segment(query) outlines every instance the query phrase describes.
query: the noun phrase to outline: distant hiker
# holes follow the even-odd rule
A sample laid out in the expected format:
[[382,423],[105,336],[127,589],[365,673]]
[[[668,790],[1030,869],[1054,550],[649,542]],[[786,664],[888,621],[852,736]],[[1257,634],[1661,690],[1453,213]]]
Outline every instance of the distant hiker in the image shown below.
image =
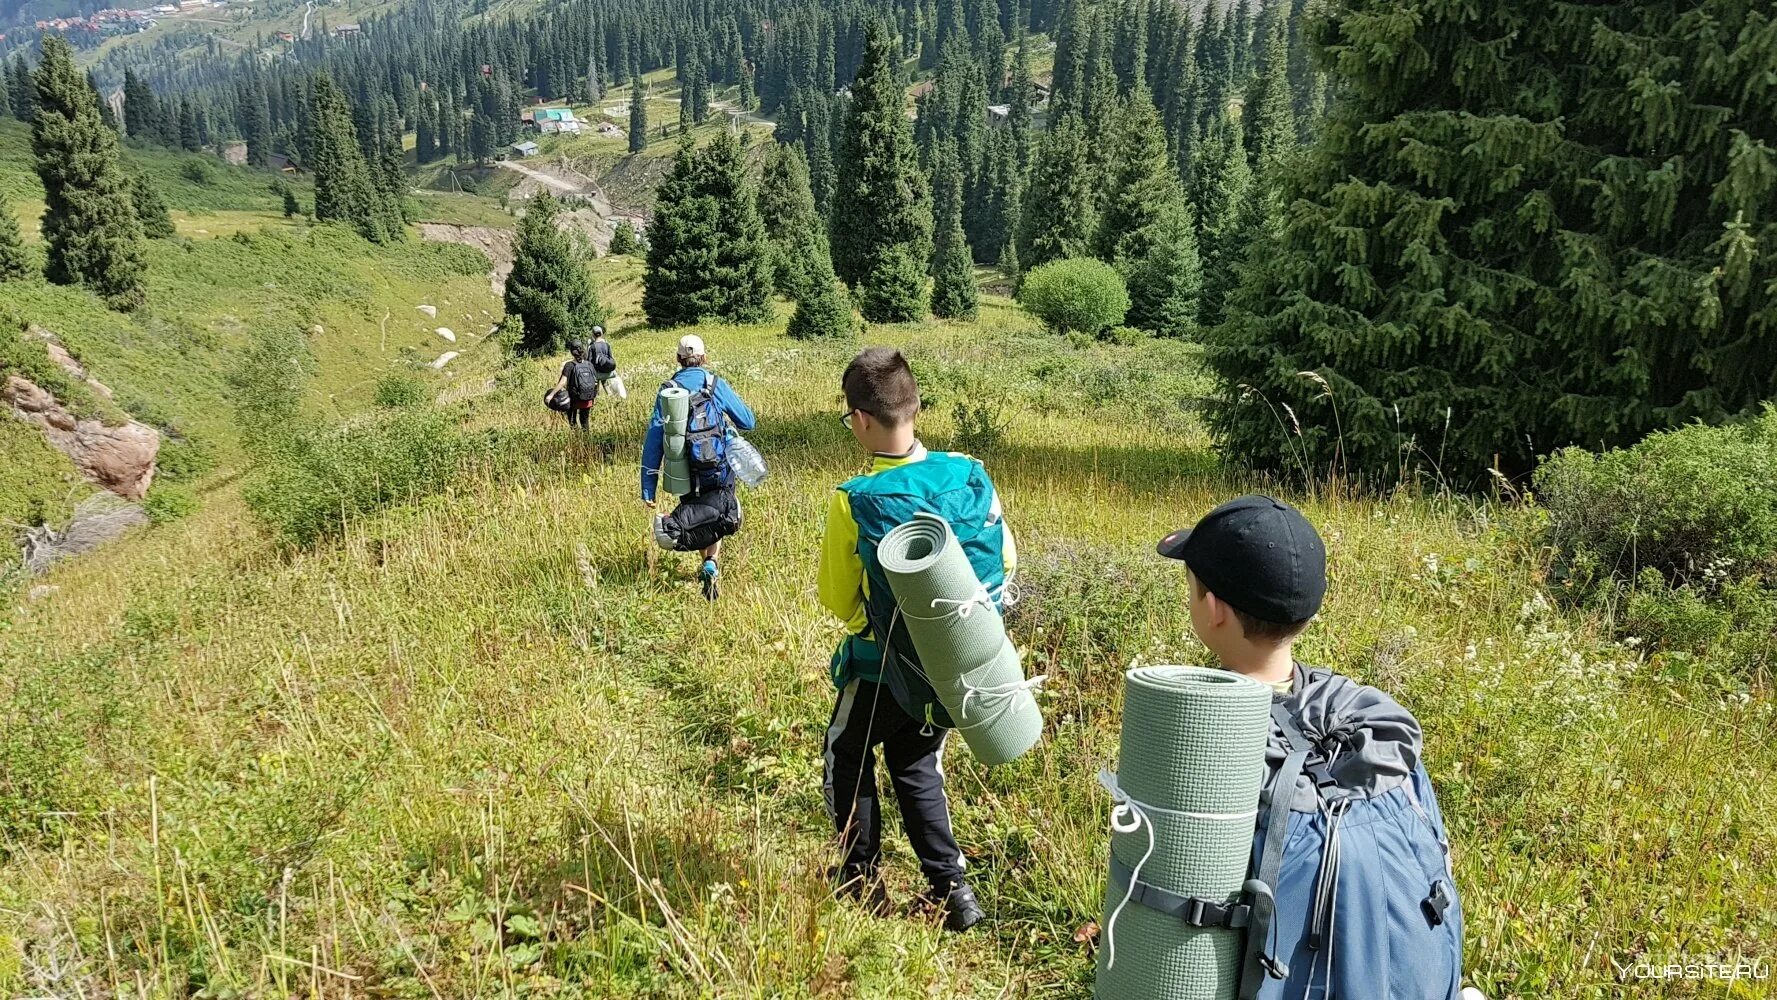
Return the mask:
[[[1422,731],[1412,715],[1388,695],[1323,668],[1306,666],[1293,659],[1292,644],[1320,610],[1327,585],[1325,548],[1314,528],[1298,510],[1268,496],[1243,496],[1214,509],[1192,528],[1175,532],[1158,543],[1159,554],[1185,562],[1192,630],[1227,669],[1273,687],[1266,779],[1248,875],[1270,886],[1276,909],[1266,925],[1254,908],[1240,996],[1262,1000],[1321,995],[1310,984],[1321,983],[1326,996],[1455,1000],[1460,992],[1462,920],[1441,812],[1422,761]],[[1150,893],[1142,905],[1167,905],[1167,899]]]
[[596,324],[593,328],[593,339],[588,349],[588,357],[597,373],[601,390],[607,387],[612,390],[619,400],[627,400],[627,391],[621,376],[617,374],[617,366],[611,346],[605,336],[605,329]]
[[584,431],[588,430],[590,413],[599,392],[600,380],[594,364],[587,356],[586,346],[577,339],[568,343],[571,356],[563,365],[552,396],[559,401],[565,392],[568,403],[563,411],[569,425]]
[[[661,387],[676,385],[692,394],[687,430],[687,444],[691,457],[691,492],[679,498],[679,505],[669,514],[656,520],[656,540],[678,551],[699,551],[704,558],[698,573],[704,596],[713,601],[718,597],[718,563],[722,539],[737,532],[741,525],[741,511],[735,488],[735,474],[727,458],[728,437],[733,430],[749,431],[755,428],[755,414],[730,386],[707,368],[707,353],[702,339],[693,333],[681,337],[675,358],[681,369]],[[653,511],[664,454],[663,416],[658,394],[642,451],[641,499]]]
[[835,873],[836,891],[882,912],[889,903],[879,873],[882,829],[874,751],[880,745],[904,825],[930,889],[917,902],[942,911],[947,929],[962,932],[982,920],[985,913],[964,878],[965,862],[951,828],[940,760],[949,730],[932,722],[936,693],[926,684],[904,628],[895,632],[896,604],[877,560],[877,545],[888,532],[923,511],[945,517],[968,551],[980,551],[995,568],[983,585],[996,594],[1017,563],[1014,542],[1002,516],[998,495],[980,463],[964,455],[926,450],[914,432],[921,394],[907,362],[899,351],[881,347],[863,350],[848,366],[841,380],[846,409],[840,420],[872,457],[870,471],[839,485],[829,502],[818,573],[818,598],[849,630],[831,659],[831,675],[839,693],[826,739],[824,790],[829,811],[838,831],[843,860]]

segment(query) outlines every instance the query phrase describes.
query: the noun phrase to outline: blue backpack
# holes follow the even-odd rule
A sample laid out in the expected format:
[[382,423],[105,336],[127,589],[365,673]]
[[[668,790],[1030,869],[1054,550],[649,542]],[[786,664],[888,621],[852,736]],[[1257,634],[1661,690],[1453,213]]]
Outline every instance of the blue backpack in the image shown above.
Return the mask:
[[1421,763],[1422,735],[1414,717],[1386,694],[1327,670],[1296,665],[1292,693],[1274,697],[1271,709],[1273,728],[1266,752],[1270,786],[1262,793],[1247,881],[1235,899],[1184,897],[1140,881],[1129,898],[1194,926],[1244,930],[1245,942],[1239,993],[1240,1000],[1457,1000],[1461,986],[1462,916],[1450,865],[1448,837],[1430,781]]
[[733,483],[728,457],[729,424],[726,411],[716,395],[718,378],[706,370],[705,385],[691,395],[686,433],[686,456],[691,470],[694,492],[723,488]]
[[[1306,713],[1293,697],[1273,701],[1274,755],[1283,752],[1255,836],[1248,889],[1258,899],[1269,893],[1270,914],[1257,904],[1248,937],[1240,997],[1250,1000],[1457,1000],[1461,987],[1462,916],[1450,862],[1448,837],[1430,780],[1419,760],[1418,724],[1387,696],[1327,671],[1298,668],[1297,691],[1307,687],[1311,702]],[[1392,707],[1411,728],[1411,746],[1389,747],[1357,712],[1338,712],[1338,702],[1355,703],[1354,690],[1375,708]],[[1364,759],[1367,753],[1382,757],[1382,768]],[[1315,708],[1334,708],[1315,717]]]

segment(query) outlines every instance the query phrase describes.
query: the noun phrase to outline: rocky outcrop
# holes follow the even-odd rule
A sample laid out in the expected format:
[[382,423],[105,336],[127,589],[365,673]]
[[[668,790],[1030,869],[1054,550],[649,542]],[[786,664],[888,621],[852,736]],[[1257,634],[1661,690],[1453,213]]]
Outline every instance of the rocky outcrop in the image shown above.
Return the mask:
[[47,356],[61,367],[71,376],[82,381],[94,391],[109,400],[114,398],[114,393],[108,386],[91,376],[81,363],[68,352],[55,334],[33,324],[26,329],[26,336],[43,341]]
[[[27,571],[41,573],[60,560],[83,554],[121,535],[132,527],[146,523],[149,519],[141,506],[124,502],[116,497],[101,493],[87,498],[77,505],[70,523],[59,532],[46,525],[27,529],[22,538],[22,553]],[[32,589],[31,600],[35,601],[54,593],[54,588],[39,588]]]
[[160,440],[158,430],[133,420],[119,426],[107,426],[102,421],[76,418],[51,393],[30,380],[10,373],[0,387],[0,401],[10,406],[16,416],[39,426],[50,444],[62,451],[87,478],[122,498],[142,500],[152,483]]

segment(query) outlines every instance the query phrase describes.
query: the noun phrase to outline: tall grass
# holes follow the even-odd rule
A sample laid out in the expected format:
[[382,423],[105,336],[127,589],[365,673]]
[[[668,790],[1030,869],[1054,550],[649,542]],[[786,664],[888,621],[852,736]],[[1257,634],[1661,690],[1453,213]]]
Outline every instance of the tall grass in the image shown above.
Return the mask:
[[[275,546],[227,488],[198,513],[54,572],[57,595],[14,611],[0,638],[0,717],[9,738],[53,745],[0,815],[0,994],[738,997],[1089,996],[1091,960],[1074,929],[1100,915],[1107,809],[1089,776],[1115,756],[1122,670],[1133,662],[1204,662],[1183,615],[1179,573],[1150,554],[1152,540],[1251,484],[1218,467],[1194,418],[1188,348],[1098,346],[1071,354],[1002,301],[989,300],[978,325],[876,328],[867,339],[909,349],[938,396],[921,420],[927,442],[949,447],[960,434],[948,403],[965,383],[1009,400],[1004,436],[985,452],[1026,560],[1012,634],[1050,683],[1045,741],[1025,759],[989,772],[954,745],[946,762],[958,833],[991,920],[969,936],[947,938],[929,917],[876,919],[825,892],[832,849],[819,795],[821,742],[832,704],[826,659],[838,635],[812,594],[818,524],[832,485],[864,465],[837,418],[837,374],[853,345],[791,345],[773,327],[703,329],[715,365],[761,413],[757,442],[774,469],[764,488],[744,495],[748,525],[727,550],[722,602],[704,605],[686,560],[649,557],[637,464],[650,387],[669,373],[675,335],[613,326],[632,400],[600,400],[590,436],[576,439],[527,387],[464,396],[471,427],[500,429],[501,468],[468,467],[441,493],[361,518],[335,540],[301,552]],[[1655,678],[1597,622],[1545,600],[1533,523],[1514,509],[1402,496],[1382,501],[1298,497],[1330,544],[1333,592],[1301,655],[1392,690],[1425,723],[1430,768],[1454,835],[1471,977],[1493,997],[1623,996],[1610,959],[1763,953],[1777,936],[1777,812],[1771,705]],[[890,836],[891,889],[906,901],[918,880],[907,848]],[[486,346],[466,353],[457,383],[479,386],[501,362]],[[1719,996],[1678,981],[1645,995]],[[619,261],[600,273],[621,289],[633,268]]]

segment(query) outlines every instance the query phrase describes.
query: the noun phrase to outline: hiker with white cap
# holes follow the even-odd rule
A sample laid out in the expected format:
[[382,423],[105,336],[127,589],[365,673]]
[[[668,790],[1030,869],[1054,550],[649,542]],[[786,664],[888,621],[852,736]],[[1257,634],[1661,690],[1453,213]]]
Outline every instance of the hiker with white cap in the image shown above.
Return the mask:
[[[664,546],[680,551],[699,551],[703,558],[698,575],[706,598],[715,601],[721,540],[739,530],[742,518],[735,488],[735,473],[728,460],[729,440],[734,431],[750,431],[756,426],[753,412],[731,387],[708,369],[706,348],[699,335],[687,334],[680,338],[676,358],[680,368],[661,388],[678,387],[691,395],[685,434],[690,486],[670,515],[656,518],[655,537]],[[656,493],[665,457],[665,422],[658,394],[644,443],[641,478],[641,498],[651,511],[656,508]]]

